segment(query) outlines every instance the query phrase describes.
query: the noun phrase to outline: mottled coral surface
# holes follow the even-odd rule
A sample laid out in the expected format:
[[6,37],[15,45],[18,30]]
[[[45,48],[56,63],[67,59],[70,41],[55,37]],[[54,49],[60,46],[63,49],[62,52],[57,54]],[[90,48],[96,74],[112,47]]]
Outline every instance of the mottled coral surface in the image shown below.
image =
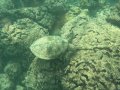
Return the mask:
[[[120,0],[59,0],[4,0],[0,0],[0,59],[0,90],[119,90],[120,88],[120,27]],[[47,61],[43,59],[39,58],[39,59],[35,56],[33,54],[30,50],[30,45],[36,40],[45,36],[58,36],[67,40],[69,44],[66,51],[62,53],[54,59]],[[50,55],[51,52],[46,52]],[[55,45],[51,46],[55,48]]]

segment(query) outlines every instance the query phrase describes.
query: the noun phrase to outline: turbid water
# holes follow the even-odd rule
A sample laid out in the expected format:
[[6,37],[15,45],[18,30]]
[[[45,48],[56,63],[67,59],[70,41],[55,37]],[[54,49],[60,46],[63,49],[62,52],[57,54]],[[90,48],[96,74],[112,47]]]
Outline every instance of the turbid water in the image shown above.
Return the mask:
[[[0,0],[0,90],[120,90],[120,28],[120,0]],[[72,48],[69,46],[72,45]]]

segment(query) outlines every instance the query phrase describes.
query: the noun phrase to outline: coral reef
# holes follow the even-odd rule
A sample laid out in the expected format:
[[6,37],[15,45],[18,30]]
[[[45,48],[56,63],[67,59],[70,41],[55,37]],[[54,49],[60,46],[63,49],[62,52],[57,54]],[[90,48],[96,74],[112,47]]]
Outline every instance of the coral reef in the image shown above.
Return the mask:
[[[29,47],[33,42],[35,40],[45,35],[48,35],[48,30],[39,25],[31,20],[27,18],[23,18],[25,19],[19,19],[15,22],[12,24],[8,25],[6,24],[2,29],[2,33],[6,34],[5,35],[1,40],[3,41],[1,41],[3,44],[3,48],[6,44],[6,47],[3,52],[4,52],[3,54],[8,57],[9,56],[14,56],[18,55],[20,56],[23,52],[24,54],[25,50],[29,48]],[[16,49],[20,48],[19,49],[19,50]]]
[[[70,22],[66,23],[62,30],[65,31],[68,31],[68,33],[66,32],[66,34],[63,34],[61,35],[69,39],[70,36],[71,38],[71,34],[69,31],[71,31],[73,36],[70,41],[72,41],[71,43],[76,47],[80,49],[70,57],[66,57],[66,61],[67,59],[69,62],[68,66],[64,69],[65,71],[62,82],[64,86],[67,90],[91,90],[96,89],[107,90],[105,89],[113,90],[117,90],[120,82],[119,79],[119,67],[120,61],[119,63],[120,57],[120,32],[119,28],[113,26],[105,22],[99,22],[92,20],[89,22],[86,21],[82,22],[83,21],[79,16],[72,20]],[[71,27],[71,28],[69,27],[70,25]]]
[[1,4],[0,2],[0,12],[6,10],[4,11],[11,9],[15,8],[14,7],[14,5],[11,0],[5,0],[7,1],[1,0],[0,0]]
[[[58,0],[12,0],[0,0],[0,62],[0,90],[119,90],[120,88],[120,42],[120,0]],[[40,55],[43,55],[43,59],[35,57],[30,50],[30,46],[34,45],[34,41],[38,40],[40,38],[36,51],[40,52]],[[67,42],[67,46],[63,47],[63,42],[65,39]],[[46,39],[41,39],[45,37],[49,37]],[[53,56],[52,57],[52,52],[55,52]],[[42,60],[46,58],[50,60]]]
[[12,81],[13,80],[14,80],[18,78],[22,71],[21,70],[21,65],[18,63],[13,62],[9,62],[5,67],[4,69],[4,73],[8,75]]
[[16,90],[25,90],[23,86],[17,85],[16,88]]
[[45,28],[50,29],[51,29],[51,28],[54,23],[54,15],[53,15],[49,13],[47,8],[43,6],[39,7],[28,7],[17,9],[15,9],[7,11],[2,11],[0,17],[2,18],[7,17],[13,20],[25,18],[28,18],[32,20]]
[[[63,90],[61,84],[61,80],[60,82],[61,76],[62,68],[64,64],[63,61],[59,60],[54,60],[50,61],[52,60],[48,61],[44,60],[34,59],[31,64],[28,71],[27,70],[27,75],[25,77],[24,83],[27,88],[27,89],[32,90],[49,90],[47,89],[52,90]],[[62,67],[59,66],[63,65],[62,66]]]
[[3,33],[4,32],[8,34],[8,38],[10,38],[12,43],[18,43],[16,42],[23,43],[27,46],[30,46],[35,39],[36,41],[36,39],[48,34],[48,30],[39,25],[31,20],[27,18],[23,18],[25,19],[19,19],[11,25],[10,25],[6,27],[6,25],[3,29]]
[[43,4],[47,7],[50,12],[55,14],[58,15],[62,13],[63,14],[67,9],[68,4],[65,2],[68,0],[58,0],[60,1],[54,0],[45,0]]
[[112,14],[108,15],[108,16],[106,20],[108,23],[112,23],[111,24],[120,28],[120,4],[119,6],[120,2],[120,0],[115,6],[111,8],[110,13]]
[[10,80],[8,75],[4,74],[0,74],[0,83],[1,81],[0,86],[0,90],[14,90],[14,83],[11,81]]

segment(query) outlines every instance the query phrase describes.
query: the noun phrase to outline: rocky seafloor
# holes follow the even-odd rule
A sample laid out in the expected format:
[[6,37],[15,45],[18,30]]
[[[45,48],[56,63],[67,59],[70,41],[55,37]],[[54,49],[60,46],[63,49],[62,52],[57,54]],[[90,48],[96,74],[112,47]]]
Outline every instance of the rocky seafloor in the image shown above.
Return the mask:
[[[120,0],[0,0],[0,90],[120,90]],[[72,48],[68,47],[66,51],[52,60],[48,60],[34,59],[35,57],[29,48],[32,43],[36,40],[45,36],[59,36],[67,40],[69,44],[73,46]],[[51,54],[52,52],[47,53]]]

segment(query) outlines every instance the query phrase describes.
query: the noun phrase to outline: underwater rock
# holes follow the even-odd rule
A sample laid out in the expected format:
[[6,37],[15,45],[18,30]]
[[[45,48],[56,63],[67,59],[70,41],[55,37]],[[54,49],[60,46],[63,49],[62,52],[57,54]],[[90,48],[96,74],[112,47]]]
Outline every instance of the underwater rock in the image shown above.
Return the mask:
[[[108,23],[101,17],[105,15],[107,18],[107,14],[101,9],[102,7],[106,8],[106,0],[30,0],[17,0],[22,2],[20,8],[18,8],[11,10],[12,7],[10,7],[10,10],[4,10],[0,11],[0,60],[1,58],[0,65],[0,70],[4,69],[5,75],[0,75],[0,90],[116,90],[120,89],[120,66],[120,29]],[[35,43],[39,46],[34,47],[37,52],[39,59],[34,58],[33,54],[29,50],[30,45]],[[54,36],[49,36],[49,33],[53,35],[52,29],[57,32],[57,35],[61,35],[59,39],[55,37],[54,39],[47,38],[46,43],[44,38],[42,42],[42,38],[49,37],[54,37]],[[88,11],[95,16],[93,12],[102,12],[96,17],[89,18]],[[78,49],[73,52],[69,48],[68,43],[73,45],[75,50],[76,46]],[[9,79],[15,79],[15,86]],[[37,3],[38,7],[34,6],[36,1],[40,1],[40,4]],[[11,6],[10,2],[7,8],[4,3],[6,9],[9,9],[9,6]],[[101,22],[96,21],[96,18],[98,17]],[[63,41],[67,41],[64,48]],[[21,4],[15,0],[11,0],[16,3]],[[108,13],[109,13],[109,9],[105,9]],[[13,61],[12,63],[8,62],[9,60]],[[39,44],[36,40],[40,40]],[[32,3],[26,3],[34,1]],[[10,0],[5,0],[6,2]],[[59,32],[56,30],[59,29]],[[118,19],[117,22],[119,24]],[[59,27],[56,29],[55,27]],[[63,40],[60,38],[64,38]],[[41,51],[38,49],[42,49]],[[59,55],[63,55],[62,57]],[[2,2],[0,6],[1,7]],[[120,13],[117,14],[120,15]]]
[[14,80],[18,80],[17,79],[21,73],[21,67],[19,63],[11,62],[10,62],[5,66],[4,71],[4,73],[7,74],[10,78],[10,79],[14,81]]
[[120,17],[116,18],[107,18],[106,20],[108,23],[112,23],[111,24],[120,28]]
[[58,56],[65,52],[68,46],[68,44],[67,40],[64,39],[58,36],[47,36],[43,37],[39,39],[34,42],[33,43],[30,47],[31,50],[34,55],[42,59],[48,60],[57,58]]
[[26,88],[30,90],[63,90],[61,84],[60,80],[61,78],[61,73],[60,75],[61,69],[63,67],[59,67],[64,64],[60,62],[63,62],[59,60],[52,61],[54,60],[50,61],[52,60],[47,61],[45,60],[34,59],[31,64],[29,68],[25,77],[25,80],[23,81]]
[[43,0],[17,0],[17,3],[16,0],[12,0],[15,6],[15,8],[19,8],[30,7],[35,7],[41,5],[41,4]]
[[54,17],[55,19],[54,15],[53,15],[49,13],[48,12],[46,7],[37,7],[33,8],[34,7],[30,8],[25,8],[13,11],[14,15],[16,15],[16,17],[20,17],[24,18],[28,17],[27,18],[31,19],[36,22],[43,27],[49,29],[51,29],[53,24],[54,24]]
[[0,0],[1,4],[0,2],[0,12],[3,11],[7,10],[15,8],[14,7],[14,5],[12,1],[10,0]]
[[[3,58],[7,57],[5,58],[10,57],[8,58],[13,57],[11,58],[15,57],[19,57],[24,56],[21,54],[26,52],[25,51],[27,52],[26,46],[25,48],[24,45],[14,44],[9,44],[12,42],[8,43],[8,44],[4,46],[4,49],[2,54]],[[5,47],[6,47],[6,48],[5,49]]]
[[4,74],[0,74],[0,83],[1,81],[0,86],[0,90],[14,90],[14,86],[13,82],[11,82],[8,76],[9,75]]
[[65,14],[65,22],[69,21],[81,13],[82,9],[81,11],[80,7],[75,6],[71,6],[69,10],[69,12],[68,10]]
[[53,13],[54,14],[58,15],[65,12],[67,8],[65,7],[69,5],[66,3],[66,0],[58,0],[60,1],[54,0],[44,0],[43,5],[48,8],[49,12]]
[[27,18],[23,18],[25,19],[19,19],[15,22],[7,27],[4,27],[2,31],[3,31],[3,32],[8,34],[8,39],[9,37],[11,39],[11,43],[15,44],[13,43],[19,43],[23,44],[27,47],[28,46],[29,48],[29,44],[30,46],[35,39],[36,41],[36,39],[48,34],[48,33],[47,29],[44,28],[31,20]]
[[18,19],[29,18],[30,19],[41,26],[47,29],[51,29],[53,25],[55,20],[55,16],[53,14],[49,13],[48,9],[46,7],[42,6],[38,7],[27,7],[16,9],[4,11],[0,12],[0,18],[3,18],[8,17],[8,18],[13,20],[11,21],[16,21]]
[[107,22],[111,24],[120,28],[120,1],[111,8],[110,9],[110,13],[106,19]]
[[39,38],[43,36],[48,35],[48,30],[39,25],[31,20],[27,18],[23,18],[25,19],[19,19],[15,22],[12,24],[6,26],[6,25],[2,28],[0,37],[1,37],[0,41],[1,39],[2,56],[9,57],[22,57],[22,56],[24,57],[26,52],[27,54],[29,51],[28,47],[29,49],[29,47],[33,42],[34,41]]
[[16,90],[25,90],[23,86],[19,85],[17,85],[16,88]]
[[119,59],[113,58],[108,57],[110,56],[104,55],[101,59],[101,54],[105,53],[105,51],[104,50],[100,50],[96,52],[95,52],[91,50],[81,50],[81,51],[77,53],[72,57],[71,57],[69,65],[65,68],[65,76],[63,76],[62,83],[65,89],[66,88],[68,90],[91,90],[96,89],[107,90],[115,90],[119,89],[117,87],[119,84],[120,83],[119,76],[120,75],[119,71],[120,67],[119,69],[120,62]]
[[[77,36],[75,35],[79,36],[76,34],[80,33],[78,34],[82,34],[83,30],[83,25],[87,24],[86,23],[89,19],[89,18],[86,12],[83,11],[83,13],[81,13],[77,16],[72,19],[71,19],[67,22],[65,23],[61,29],[60,35],[62,35],[60,36],[66,39],[70,42]],[[76,29],[77,27],[77,31],[73,29]],[[82,36],[80,35],[79,35],[80,37]],[[79,31],[78,29],[79,27]]]
[[[65,89],[70,90],[91,90],[95,89],[108,90],[117,90],[120,83],[119,76],[120,75],[119,71],[120,67],[119,68],[120,62],[120,29],[106,22],[99,22],[96,20],[87,21],[87,19],[81,19],[79,14],[79,16],[78,16],[70,21],[67,22],[63,27],[62,32],[66,32],[61,34],[61,36],[62,36],[69,40],[70,37],[71,44],[75,45],[74,46],[79,48],[79,50],[70,56],[71,55],[65,56],[65,57],[68,62],[69,62],[65,69],[64,70],[64,75],[62,81],[62,83]],[[71,36],[71,35],[73,35],[72,39]]]

